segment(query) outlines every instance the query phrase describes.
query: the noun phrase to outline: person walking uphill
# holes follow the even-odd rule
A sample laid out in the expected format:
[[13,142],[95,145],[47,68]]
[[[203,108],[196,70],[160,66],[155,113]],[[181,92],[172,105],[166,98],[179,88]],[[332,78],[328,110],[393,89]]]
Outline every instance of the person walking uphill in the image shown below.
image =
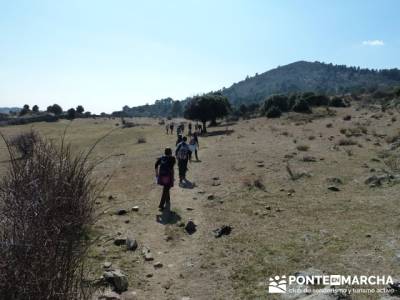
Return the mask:
[[175,158],[172,154],[172,151],[169,147],[164,150],[165,155],[157,159],[155,166],[155,171],[157,180],[157,184],[163,186],[163,190],[161,200],[159,206],[159,210],[162,211],[167,206],[169,209],[170,205],[170,189],[174,184],[174,166],[176,162]]
[[183,184],[186,180],[186,176],[188,161],[191,154],[190,148],[186,142],[187,141],[187,137],[186,136],[182,138],[182,142],[180,142],[177,146],[175,154],[177,159],[178,159],[178,164],[179,174],[180,184]]

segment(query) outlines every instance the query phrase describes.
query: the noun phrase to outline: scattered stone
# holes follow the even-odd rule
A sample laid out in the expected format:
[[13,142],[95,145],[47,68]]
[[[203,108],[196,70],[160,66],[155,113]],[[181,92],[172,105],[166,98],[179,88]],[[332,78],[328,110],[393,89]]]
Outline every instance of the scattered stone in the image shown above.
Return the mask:
[[216,181],[217,180],[219,180],[219,177],[213,177],[212,179]]
[[256,179],[253,184],[254,186],[255,187],[261,190],[265,191],[265,189],[266,189],[264,184],[258,179]]
[[137,249],[138,245],[138,244],[135,238],[131,237],[127,237],[126,240],[126,242],[127,250],[134,251]]
[[212,184],[212,186],[219,186],[222,184],[219,182],[215,182],[215,180]]
[[130,222],[130,220],[128,219],[124,221],[124,223],[129,224]]
[[116,213],[118,215],[123,215],[127,214],[127,210],[123,209],[118,209]]
[[112,265],[112,262],[109,262],[107,261],[103,263],[103,268],[108,269],[110,269]]
[[197,226],[190,218],[185,227],[185,231],[190,235],[196,232],[196,228]]
[[224,225],[219,228],[216,229],[212,232],[214,232],[214,236],[217,238],[221,237],[223,235],[229,235],[231,233],[232,229],[232,227],[228,225]]
[[133,206],[132,209],[132,211],[136,211],[135,212],[139,211],[139,206]]
[[137,292],[135,291],[127,291],[121,294],[121,296],[122,300],[134,300],[138,299],[137,296]]
[[191,207],[187,207],[186,210],[191,211],[193,211],[195,209]]
[[271,210],[271,207],[270,206],[266,206],[265,209],[267,210]]
[[209,194],[207,197],[208,200],[214,200],[215,198],[216,197],[212,194]]
[[340,178],[336,177],[329,177],[331,178],[327,178],[327,182],[333,184],[337,184],[337,185],[341,184],[339,185],[343,184],[343,182]]
[[119,246],[125,245],[126,243],[126,238],[116,238],[114,241],[114,245]]
[[302,161],[307,162],[316,162],[317,159],[313,156],[304,156],[302,159]]
[[346,115],[343,119],[344,121],[348,121],[351,120],[352,116],[351,118],[351,115]]
[[177,224],[178,227],[185,227],[185,222],[181,221],[180,220]]
[[154,259],[154,258],[149,248],[145,247],[143,247],[142,252],[142,253],[144,257],[145,261],[153,261]]
[[155,262],[153,266],[155,267],[153,268],[162,268],[163,266],[164,265],[160,262],[156,262],[156,264]]
[[205,194],[205,191],[201,190],[200,191],[199,189],[198,194]]
[[145,275],[147,276],[145,277],[149,278],[153,277],[153,274],[151,273],[149,273]]
[[111,195],[109,195],[108,200],[114,200],[115,198]]
[[107,271],[103,273],[103,277],[105,281],[112,285],[114,289],[117,293],[125,292],[128,288],[128,282],[127,278],[125,274],[123,274],[121,270],[117,269],[118,270],[113,270]]
[[329,190],[337,192],[341,190],[337,187],[335,186],[329,186],[328,189]]
[[99,300],[120,300],[121,298],[119,294],[115,292],[111,291],[108,291],[104,293],[97,298]]

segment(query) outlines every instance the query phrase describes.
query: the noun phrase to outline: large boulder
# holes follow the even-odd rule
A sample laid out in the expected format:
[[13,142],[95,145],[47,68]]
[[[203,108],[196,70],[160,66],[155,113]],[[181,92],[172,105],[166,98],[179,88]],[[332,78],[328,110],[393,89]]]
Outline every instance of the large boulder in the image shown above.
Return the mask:
[[113,288],[115,292],[120,293],[125,292],[128,288],[128,281],[127,277],[121,270],[118,269],[114,270],[107,271],[103,273],[103,277],[107,283],[109,283]]

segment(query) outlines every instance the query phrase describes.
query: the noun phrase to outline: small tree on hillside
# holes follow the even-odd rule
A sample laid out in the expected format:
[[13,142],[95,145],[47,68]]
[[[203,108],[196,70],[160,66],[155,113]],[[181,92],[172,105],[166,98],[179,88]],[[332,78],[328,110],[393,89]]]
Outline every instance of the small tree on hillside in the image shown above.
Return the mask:
[[70,108],[67,112],[67,119],[72,120],[76,118],[76,110],[74,108]]
[[26,115],[29,111],[30,113],[30,109],[29,105],[25,104],[22,109],[19,113],[20,116]]
[[49,106],[47,108],[47,112],[53,113],[54,114],[58,116],[59,115],[61,115],[63,111],[60,105],[56,104],[53,104],[55,105]]
[[211,123],[215,123],[217,119],[227,116],[231,108],[227,98],[219,93],[211,93],[200,96],[196,96],[190,100],[186,106],[184,114],[185,118],[202,122],[204,132],[206,132],[206,122],[211,120]]
[[76,109],[76,111],[78,114],[82,114],[84,111],[84,107],[82,105],[78,105]]
[[36,113],[39,112],[39,108],[38,105],[34,105],[32,108],[32,112]]
[[178,117],[182,115],[183,113],[183,109],[182,105],[180,101],[174,101],[171,109],[171,115],[174,117]]

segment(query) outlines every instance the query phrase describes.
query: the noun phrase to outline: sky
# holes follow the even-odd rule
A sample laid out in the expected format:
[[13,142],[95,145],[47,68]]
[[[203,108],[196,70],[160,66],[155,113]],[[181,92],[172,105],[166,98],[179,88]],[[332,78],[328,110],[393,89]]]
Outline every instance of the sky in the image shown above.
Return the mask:
[[85,109],[96,113],[120,110],[124,105],[135,106],[153,102],[157,99],[169,97],[179,99],[229,86],[247,76],[300,60],[330,62],[378,69],[400,67],[400,0],[337,0],[333,1],[311,0],[132,0],[48,0],[0,0],[0,107],[38,104],[41,109],[58,102],[65,110],[81,104]]

